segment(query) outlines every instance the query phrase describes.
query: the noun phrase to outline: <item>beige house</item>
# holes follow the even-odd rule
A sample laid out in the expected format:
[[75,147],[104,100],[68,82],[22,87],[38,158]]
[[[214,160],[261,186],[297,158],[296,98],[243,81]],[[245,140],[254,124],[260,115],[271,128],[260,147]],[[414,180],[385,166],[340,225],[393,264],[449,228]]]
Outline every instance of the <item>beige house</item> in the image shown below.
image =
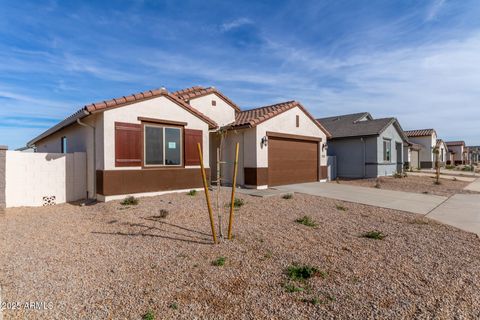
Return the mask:
[[[448,147],[445,142],[441,139],[437,139],[436,147],[438,150],[438,159],[440,166],[445,166],[447,161],[448,153]],[[434,161],[438,160],[435,157],[434,156]]]
[[461,164],[465,164],[466,156],[465,142],[463,141],[447,141],[446,144],[449,150],[449,164],[459,165]]
[[437,144],[437,132],[433,129],[421,129],[415,130],[404,131],[407,136],[409,141],[413,143],[421,146],[419,153],[419,162],[420,168],[424,169],[429,169],[434,168],[434,164],[435,160],[434,157],[434,149]]
[[235,143],[239,141],[240,149],[238,185],[257,188],[293,183],[325,180],[327,175],[325,146],[328,133],[309,113],[300,103],[294,101],[243,111],[233,102],[215,88],[194,87],[171,93],[163,88],[139,93],[88,105],[29,142],[26,146],[35,148],[36,152],[59,153],[85,152],[87,159],[87,197],[105,201],[122,198],[128,195],[142,196],[194,189],[202,186],[197,148],[198,141],[202,144],[204,166],[215,181],[216,149],[221,145],[222,161],[226,162],[222,167],[222,176],[227,178],[224,182],[228,184],[232,172]]

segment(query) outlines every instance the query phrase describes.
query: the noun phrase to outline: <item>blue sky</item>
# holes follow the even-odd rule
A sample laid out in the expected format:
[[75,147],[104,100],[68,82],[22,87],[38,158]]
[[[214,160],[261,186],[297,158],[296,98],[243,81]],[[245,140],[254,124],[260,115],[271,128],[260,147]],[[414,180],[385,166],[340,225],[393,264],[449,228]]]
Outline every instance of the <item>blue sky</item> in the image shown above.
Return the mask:
[[245,109],[292,99],[300,101],[317,117],[364,111],[369,111],[376,117],[397,116],[404,129],[434,128],[444,140],[464,140],[471,145],[480,145],[480,6],[477,0],[367,1],[198,1],[12,1],[0,0],[0,143],[16,148],[86,104],[153,88],[165,87],[171,91],[195,85],[215,86]]

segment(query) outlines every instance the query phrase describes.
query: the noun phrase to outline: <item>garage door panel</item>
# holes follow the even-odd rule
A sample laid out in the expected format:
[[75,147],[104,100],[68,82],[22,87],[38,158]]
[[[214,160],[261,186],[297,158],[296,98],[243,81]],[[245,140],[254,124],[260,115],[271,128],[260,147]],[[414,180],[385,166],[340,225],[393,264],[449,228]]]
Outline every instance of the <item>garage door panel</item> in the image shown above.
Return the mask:
[[297,183],[318,181],[318,143],[315,141],[309,141],[269,137],[269,156],[268,161],[269,165],[268,173],[270,186]]

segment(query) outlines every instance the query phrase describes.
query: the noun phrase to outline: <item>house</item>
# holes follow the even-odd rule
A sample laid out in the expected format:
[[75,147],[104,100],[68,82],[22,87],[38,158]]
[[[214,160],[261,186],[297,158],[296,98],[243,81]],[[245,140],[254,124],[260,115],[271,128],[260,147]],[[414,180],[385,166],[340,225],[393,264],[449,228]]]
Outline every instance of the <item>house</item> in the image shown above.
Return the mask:
[[300,103],[292,101],[255,109],[243,111],[231,100],[214,87],[204,88],[198,86],[170,93],[164,88],[147,91],[85,106],[75,113],[29,142],[26,146],[35,148],[36,152],[59,153],[86,152],[87,158],[87,185],[88,197],[104,201],[123,198],[127,195],[144,196],[201,188],[202,182],[199,167],[200,163],[196,143],[201,143],[203,150],[203,163],[212,181],[216,179],[216,148],[221,145],[223,177],[231,177],[235,141],[240,143],[238,184],[254,188],[265,188],[273,185],[322,180],[326,179],[326,139],[329,134],[308,112]]
[[419,151],[420,164],[420,168],[425,169],[431,169],[435,167],[434,162],[435,162],[434,155],[434,150],[437,144],[437,132],[433,129],[420,129],[416,130],[411,130],[405,131],[406,136],[407,136],[409,141],[417,144],[421,146],[421,148]]
[[[436,144],[436,148],[438,151],[438,159],[439,165],[440,167],[444,167],[446,164],[448,152],[448,147],[445,142],[441,139],[437,139]],[[437,160],[437,159],[435,156],[434,159],[435,163]]]
[[449,164],[459,165],[465,163],[466,156],[465,151],[465,142],[463,141],[447,141],[446,144],[449,150],[450,156],[449,160]]
[[404,163],[405,169],[416,170],[420,169],[420,162],[419,153],[422,147],[421,145],[415,143],[409,142],[409,143],[404,145]]
[[367,112],[343,115],[317,119],[318,122],[330,132],[331,136],[328,143],[328,156],[336,156],[337,160],[337,176],[347,178],[359,178],[384,176],[393,175],[394,173],[403,171],[403,148],[408,142],[406,137],[398,121],[394,118],[389,118],[375,119]]
[[473,164],[478,164],[480,161],[480,146],[469,146],[468,148],[470,156],[471,162]]

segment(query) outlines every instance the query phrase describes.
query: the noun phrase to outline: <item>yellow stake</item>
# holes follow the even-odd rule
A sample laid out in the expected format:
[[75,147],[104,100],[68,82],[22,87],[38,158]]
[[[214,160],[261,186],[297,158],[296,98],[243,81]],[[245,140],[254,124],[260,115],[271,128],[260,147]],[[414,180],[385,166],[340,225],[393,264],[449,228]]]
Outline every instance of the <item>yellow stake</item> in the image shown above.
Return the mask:
[[230,209],[230,213],[228,231],[228,239],[232,239],[232,229],[234,214],[234,205],[235,193],[236,183],[238,164],[239,144],[238,142],[236,145],[235,158],[233,174],[232,185],[231,202]]
[[206,198],[207,206],[208,208],[211,227],[213,240],[214,244],[218,243],[217,242],[217,239],[215,231],[213,214],[210,202],[209,193],[207,182],[206,175],[203,162],[203,157],[202,152],[201,145],[199,142],[197,145],[199,155],[201,170],[203,182]]

